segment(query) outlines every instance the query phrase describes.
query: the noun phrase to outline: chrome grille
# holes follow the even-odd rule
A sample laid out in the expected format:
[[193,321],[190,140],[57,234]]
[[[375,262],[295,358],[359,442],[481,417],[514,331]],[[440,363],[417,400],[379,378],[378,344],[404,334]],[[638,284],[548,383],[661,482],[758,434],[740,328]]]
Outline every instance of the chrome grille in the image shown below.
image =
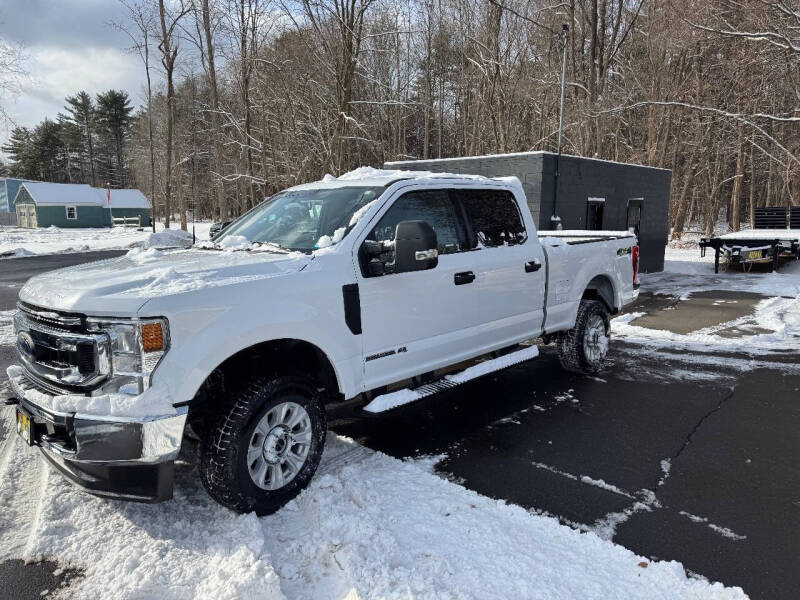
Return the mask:
[[77,315],[58,312],[41,308],[22,302],[18,302],[17,307],[25,316],[27,320],[43,324],[49,327],[71,331],[76,331],[83,327],[83,320],[81,316]]
[[14,317],[14,326],[17,337],[17,349],[22,363],[34,379],[56,385],[66,391],[83,390],[96,386],[108,377],[111,373],[110,353],[108,336],[101,333],[88,333],[76,330],[80,327],[81,320],[78,316],[78,327],[70,320],[74,317],[64,317],[56,313],[47,313],[42,318],[42,312],[36,313],[36,318],[29,317],[30,311],[23,307]]

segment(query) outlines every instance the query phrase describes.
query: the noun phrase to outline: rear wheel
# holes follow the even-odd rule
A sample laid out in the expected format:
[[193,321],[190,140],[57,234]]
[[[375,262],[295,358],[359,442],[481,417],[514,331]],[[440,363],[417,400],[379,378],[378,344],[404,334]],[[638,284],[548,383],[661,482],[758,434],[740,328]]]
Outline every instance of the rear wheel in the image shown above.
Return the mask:
[[302,377],[280,376],[271,378],[255,378],[235,394],[230,403],[217,414],[207,435],[202,438],[200,450],[200,473],[203,486],[216,501],[238,512],[254,511],[260,515],[272,513],[294,498],[310,481],[320,461],[325,440],[326,424],[324,408],[312,382]]
[[556,341],[559,358],[563,368],[568,371],[586,374],[598,373],[603,368],[608,351],[610,339],[608,314],[603,303],[595,300],[581,300],[579,307],[574,328],[560,334]]

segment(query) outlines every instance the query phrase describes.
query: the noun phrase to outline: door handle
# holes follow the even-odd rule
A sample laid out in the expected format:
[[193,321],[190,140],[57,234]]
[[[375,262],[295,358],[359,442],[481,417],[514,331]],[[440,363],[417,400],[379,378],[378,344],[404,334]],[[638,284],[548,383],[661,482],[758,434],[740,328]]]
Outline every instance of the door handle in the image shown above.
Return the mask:
[[461,285],[468,284],[474,281],[476,277],[472,271],[468,271],[454,274],[454,281],[455,285]]
[[525,263],[525,272],[527,273],[536,272],[541,268],[542,264],[535,260],[533,260]]

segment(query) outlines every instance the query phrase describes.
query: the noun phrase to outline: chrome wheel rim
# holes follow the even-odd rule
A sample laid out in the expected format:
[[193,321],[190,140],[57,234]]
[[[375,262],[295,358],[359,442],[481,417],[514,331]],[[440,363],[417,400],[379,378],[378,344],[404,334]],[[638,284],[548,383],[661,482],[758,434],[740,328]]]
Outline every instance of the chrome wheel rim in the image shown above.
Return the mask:
[[584,353],[588,361],[593,364],[597,363],[605,357],[608,350],[609,341],[609,337],[607,333],[605,323],[601,316],[595,314],[589,318],[586,329],[583,342]]
[[247,468],[253,482],[260,488],[266,490],[277,490],[287,485],[296,477],[305,464],[309,454],[312,437],[311,420],[306,410],[300,405],[294,402],[284,402],[273,407],[264,414],[257,424],[250,439],[247,454]]

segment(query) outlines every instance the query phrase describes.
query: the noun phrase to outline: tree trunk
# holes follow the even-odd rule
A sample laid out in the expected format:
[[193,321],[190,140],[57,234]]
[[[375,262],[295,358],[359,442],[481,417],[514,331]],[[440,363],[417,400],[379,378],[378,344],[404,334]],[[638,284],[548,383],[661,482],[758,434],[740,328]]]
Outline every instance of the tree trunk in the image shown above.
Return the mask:
[[178,168],[176,175],[176,190],[178,198],[178,202],[180,213],[179,217],[180,219],[180,229],[187,232],[187,207],[185,195],[183,187],[183,168]]
[[737,158],[736,161],[736,167],[731,196],[731,216],[730,223],[733,231],[739,231],[740,227],[740,201],[742,182],[744,176],[743,169],[743,149],[744,139],[741,125],[739,125]]
[[202,16],[206,45],[206,56],[211,95],[211,102],[212,112],[211,116],[212,126],[212,138],[215,154],[215,163],[216,175],[215,179],[216,199],[216,212],[221,222],[228,219],[228,209],[222,177],[224,170],[224,157],[221,139],[219,112],[219,96],[215,64],[215,51],[213,38],[211,30],[209,0],[202,0]]
[[162,38],[159,46],[162,53],[162,61],[167,77],[167,127],[165,147],[166,152],[165,163],[165,186],[164,190],[165,206],[165,228],[169,229],[171,214],[171,185],[172,171],[175,97],[174,78],[174,66],[177,55],[177,48],[172,48],[172,33],[175,22],[168,30],[166,22],[166,10],[164,0],[159,0],[159,9]]

